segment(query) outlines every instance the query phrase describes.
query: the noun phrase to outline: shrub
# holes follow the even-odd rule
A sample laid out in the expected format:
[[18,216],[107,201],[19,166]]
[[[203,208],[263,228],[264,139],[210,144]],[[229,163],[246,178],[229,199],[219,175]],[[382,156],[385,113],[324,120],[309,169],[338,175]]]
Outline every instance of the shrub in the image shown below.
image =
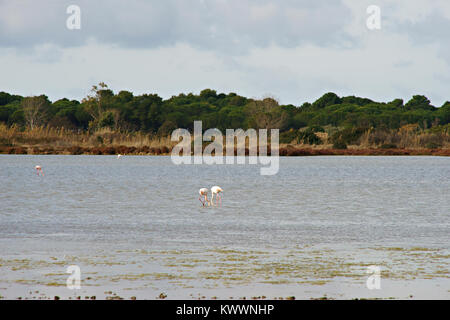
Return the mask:
[[333,148],[336,149],[347,149],[347,144],[345,142],[341,141],[337,141],[333,143]]
[[178,128],[176,123],[170,120],[166,120],[160,127],[158,130],[158,135],[162,136],[166,136],[171,134],[174,130]]
[[289,130],[289,131],[284,132],[280,134],[279,138],[279,142],[282,143],[290,143],[295,139],[297,138],[298,134],[298,132],[293,130]]
[[379,148],[386,149],[394,149],[398,147],[394,144],[390,143],[386,143],[380,146],[382,147]]
[[441,148],[442,146],[441,144],[434,142],[430,142],[426,144],[426,148],[430,149],[434,149]]
[[302,143],[306,144],[315,145],[322,144],[322,140],[313,132],[320,132],[318,131],[314,131],[319,129],[316,128],[322,128],[318,126],[315,127],[310,127],[308,128],[304,131],[299,132],[297,140],[298,143]]
[[310,132],[304,132],[303,134],[299,136],[299,141],[304,141],[302,142],[308,144],[313,145],[317,145],[322,144],[322,140],[314,133]]
[[346,128],[342,130],[337,132],[331,136],[331,142],[334,144],[340,142],[341,142],[347,145],[348,144],[355,144],[366,130],[367,129],[361,128]]
[[312,126],[309,128],[311,132],[325,132],[325,131],[323,127],[318,125],[313,125],[315,126]]
[[380,144],[384,144],[391,138],[393,134],[388,131],[389,130],[383,129],[377,129],[372,131],[371,131],[369,135],[368,142],[371,144],[379,145]]

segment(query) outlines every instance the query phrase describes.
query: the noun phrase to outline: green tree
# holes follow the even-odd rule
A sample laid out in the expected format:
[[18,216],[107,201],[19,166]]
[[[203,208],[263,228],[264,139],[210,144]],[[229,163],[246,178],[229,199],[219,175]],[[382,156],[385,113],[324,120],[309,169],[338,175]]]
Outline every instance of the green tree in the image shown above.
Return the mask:
[[419,109],[428,110],[432,110],[436,108],[430,104],[430,100],[425,96],[421,95],[414,95],[411,100],[410,100],[405,104],[405,108],[408,110],[415,110]]
[[342,103],[342,101],[335,93],[331,92],[325,94],[314,102],[312,105],[313,108],[319,109],[324,108],[327,106],[338,104]]

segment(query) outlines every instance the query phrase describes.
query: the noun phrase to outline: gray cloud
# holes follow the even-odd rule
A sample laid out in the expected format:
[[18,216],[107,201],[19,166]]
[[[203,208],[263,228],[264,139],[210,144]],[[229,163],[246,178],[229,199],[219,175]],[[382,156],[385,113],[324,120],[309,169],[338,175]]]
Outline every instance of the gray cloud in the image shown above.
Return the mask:
[[439,48],[439,56],[446,60],[450,65],[450,19],[446,18],[441,12],[434,11],[419,21],[413,22],[409,21],[401,23],[393,27],[393,31],[402,33],[408,35],[415,45],[420,46],[432,44],[436,44]]
[[[65,97],[80,99],[87,94],[91,85],[103,80],[114,90],[124,89],[139,93],[155,92],[166,98],[181,92],[198,92],[207,87],[226,92],[232,91],[251,97],[259,97],[272,94],[285,103],[299,104],[305,101],[311,101],[328,91],[333,91],[341,95],[361,95],[380,101],[388,101],[398,97],[408,99],[414,94],[426,94],[437,107],[448,99],[448,75],[450,71],[449,27],[450,3],[445,0],[428,1],[422,0],[377,0],[381,8],[382,30],[371,31],[366,28],[366,9],[372,0],[322,0],[318,1],[292,0],[269,1],[265,0],[162,0],[156,1],[120,0],[0,0],[0,69],[8,77],[0,77],[0,90],[26,95],[46,93],[53,99]],[[75,3],[81,7],[82,30],[72,32],[66,28],[67,6]]]
[[[204,0],[182,0],[148,1],[138,0],[78,1],[56,0],[38,1],[0,1],[0,47],[24,47],[50,43],[66,47],[83,45],[92,38],[99,42],[134,48],[150,48],[173,45],[180,42],[207,49],[243,52],[254,46],[263,47],[272,44],[287,47],[293,47],[306,43],[312,43],[318,45],[339,45],[352,39],[342,30],[351,18],[351,11],[339,1],[324,1],[290,0],[277,2],[264,0]],[[81,30],[71,31],[66,28],[66,7],[71,4],[75,4],[81,7],[82,25]]]

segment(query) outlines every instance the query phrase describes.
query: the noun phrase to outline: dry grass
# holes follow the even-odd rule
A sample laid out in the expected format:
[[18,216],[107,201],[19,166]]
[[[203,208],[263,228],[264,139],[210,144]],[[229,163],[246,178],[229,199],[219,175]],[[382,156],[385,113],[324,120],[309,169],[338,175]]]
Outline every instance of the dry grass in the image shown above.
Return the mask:
[[87,131],[77,131],[67,130],[63,128],[43,127],[37,127],[31,130],[22,130],[17,126],[8,127],[0,123],[0,145],[9,146],[20,146],[24,147],[37,146],[70,147],[74,146],[85,147],[116,146],[122,145],[123,146],[140,148],[144,146],[153,147],[158,147],[169,146],[173,144],[170,140],[170,137],[160,137],[156,135],[146,134],[139,132],[132,133],[126,132],[114,132],[109,129],[104,129],[91,133]]
[[[169,154],[176,143],[171,141],[170,136],[164,137],[153,134],[138,132],[129,132],[113,131],[109,129],[104,129],[93,132],[68,130],[63,128],[45,127],[37,127],[31,130],[24,130],[15,126],[9,127],[0,123],[0,153],[21,154],[116,154]],[[315,146],[299,144],[292,145],[280,144],[280,155],[294,156],[311,155],[355,155],[372,154],[376,155],[389,154],[396,155],[419,154],[450,155],[450,134],[446,132],[433,133],[419,130],[415,125],[408,125],[396,130],[369,130],[362,134],[355,145],[349,145],[347,150],[333,149],[329,133],[318,133],[323,143]],[[246,155],[249,153],[247,140],[246,145]],[[204,142],[204,147],[208,145],[208,142]]]

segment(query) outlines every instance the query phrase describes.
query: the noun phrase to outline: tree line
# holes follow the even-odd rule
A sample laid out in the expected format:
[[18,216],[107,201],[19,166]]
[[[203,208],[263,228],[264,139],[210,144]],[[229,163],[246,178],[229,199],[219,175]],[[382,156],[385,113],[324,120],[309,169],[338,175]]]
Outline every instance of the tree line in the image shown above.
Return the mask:
[[0,92],[0,122],[10,126],[17,126],[23,129],[31,129],[41,126],[63,128],[70,130],[94,131],[104,128],[124,132],[142,132],[168,136],[176,128],[192,129],[194,120],[203,120],[203,128],[233,129],[262,128],[279,128],[286,138],[293,132],[306,127],[302,134],[294,134],[300,139],[316,139],[310,133],[321,131],[321,127],[328,126],[358,130],[373,128],[397,129],[408,124],[416,124],[422,129],[447,127],[450,122],[450,102],[446,102],[440,107],[434,107],[425,95],[415,95],[405,103],[401,98],[388,102],[377,102],[370,99],[353,96],[340,97],[332,92],[327,93],[312,103],[308,102],[297,105],[280,105],[274,98],[252,99],[233,93],[219,93],[211,89],[202,90],[199,94],[180,94],[165,100],[156,94],[135,95],[127,90],[114,93],[104,82],[92,87],[90,94],[80,101],[63,98],[53,102],[45,95],[29,97]]

